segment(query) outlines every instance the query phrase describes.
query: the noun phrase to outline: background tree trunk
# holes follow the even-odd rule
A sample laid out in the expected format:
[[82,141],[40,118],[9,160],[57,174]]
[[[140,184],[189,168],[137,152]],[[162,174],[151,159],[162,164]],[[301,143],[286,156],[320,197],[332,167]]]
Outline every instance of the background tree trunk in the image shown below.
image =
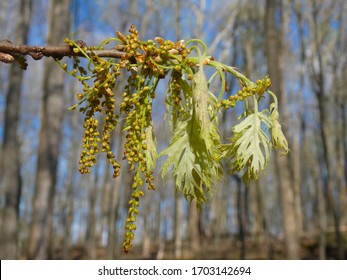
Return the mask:
[[200,227],[201,211],[196,208],[196,204],[194,200],[189,204],[188,223],[187,234],[189,247],[190,247],[191,256],[196,258],[201,248],[201,232]]
[[[119,201],[120,191],[121,186],[126,183],[125,177],[122,171],[114,184],[112,181],[107,183],[111,185],[110,192],[110,196],[108,208],[108,230],[107,243],[107,247],[106,251],[108,259],[114,259],[116,255],[117,250],[116,245],[117,238],[116,223],[119,216],[119,211],[120,205]],[[117,146],[117,150],[118,154],[122,154],[121,150],[123,145],[123,141],[119,141],[119,145]]]
[[98,180],[97,169],[96,171],[95,169],[96,173],[94,176],[94,181],[93,179],[89,180],[90,184],[89,188],[88,207],[88,213],[86,233],[86,243],[88,254],[88,258],[91,259],[96,259],[98,243],[97,241],[96,230],[97,222],[96,211],[96,207],[98,196]]
[[[63,104],[64,72],[60,70],[53,60],[47,59],[45,63],[43,90],[43,99],[41,115],[41,125],[39,137],[39,150],[37,168],[36,185],[33,204],[33,217],[31,225],[28,248],[28,259],[46,259],[51,257],[51,244],[49,244],[52,234],[53,211],[56,179],[61,128],[63,113]],[[48,34],[47,45],[62,45],[69,30],[69,22],[70,0],[51,0],[48,18]]]
[[247,189],[243,190],[241,189],[245,186],[242,183],[241,179],[235,176],[237,183],[237,193],[236,204],[237,210],[238,232],[238,238],[240,245],[240,252],[239,259],[243,260],[246,259],[246,222],[247,224],[246,217],[245,209],[246,207],[246,202],[245,200]]
[[317,99],[320,125],[320,131],[322,143],[324,163],[326,170],[325,186],[327,194],[328,206],[332,212],[337,248],[339,259],[344,259],[344,242],[340,227],[341,225],[341,213],[339,207],[342,193],[335,199],[337,180],[337,176],[336,171],[338,167],[336,163],[337,155],[336,157],[334,146],[334,137],[336,130],[330,119],[332,104],[332,100],[327,91],[326,77],[325,74],[328,68],[326,66],[323,60],[322,46],[326,44],[326,39],[328,34],[323,28],[329,25],[329,17],[320,22],[319,14],[326,12],[314,1],[311,2],[312,12],[312,19],[311,26],[313,30],[313,59],[311,62],[312,87]]
[[[9,83],[6,98],[6,105],[4,131],[4,137],[0,173],[2,186],[5,190],[5,208],[3,220],[4,224],[1,228],[1,259],[15,259],[17,255],[18,229],[19,215],[19,205],[21,194],[21,188],[22,188],[20,172],[20,144],[17,136],[19,124],[20,102],[22,87],[23,75],[23,71],[18,64],[11,64],[9,72]],[[21,0],[19,3],[18,16],[15,18],[18,20],[16,30],[16,41],[19,44],[27,44],[28,36],[31,22],[32,8],[32,0]]]
[[[272,80],[272,86],[273,90],[278,96],[280,111],[283,115],[286,104],[283,80],[284,61],[283,53],[284,39],[281,21],[276,23],[276,18],[282,18],[283,9],[281,5],[276,5],[276,0],[266,0],[266,7],[265,30],[266,34],[266,52],[269,74]],[[295,195],[291,179],[289,157],[283,157],[278,153],[276,153],[276,171],[278,188],[281,202],[283,227],[287,259],[299,259],[300,257],[298,229],[296,217],[295,202]],[[285,126],[283,128],[286,135],[287,130]],[[290,123],[285,119],[285,124]]]
[[63,245],[63,259],[70,259],[69,253],[70,248],[71,249],[72,240],[71,239],[72,227],[75,211],[74,213],[74,208],[75,186],[74,179],[75,175],[78,171],[75,162],[78,156],[78,145],[77,140],[73,136],[71,137],[72,145],[70,152],[69,167],[70,172],[69,176],[65,185],[66,190],[66,194],[64,203],[64,207],[63,211],[64,215],[63,221],[64,233],[62,245]]

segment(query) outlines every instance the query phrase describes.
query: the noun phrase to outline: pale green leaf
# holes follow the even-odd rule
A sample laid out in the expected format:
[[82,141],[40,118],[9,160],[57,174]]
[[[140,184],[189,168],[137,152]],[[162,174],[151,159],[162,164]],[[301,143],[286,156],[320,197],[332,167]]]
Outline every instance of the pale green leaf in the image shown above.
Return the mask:
[[233,128],[234,134],[230,148],[229,154],[233,154],[232,165],[233,169],[239,171],[245,167],[247,169],[247,173],[250,178],[257,178],[260,171],[265,169],[270,157],[271,147],[271,143],[261,126],[263,121],[267,126],[269,122],[267,115],[263,112],[259,113],[253,113],[248,116],[240,123]]
[[202,203],[206,201],[205,196],[200,194],[204,192],[199,188],[202,188],[200,181],[203,176],[201,172],[201,167],[197,162],[197,158],[190,144],[189,131],[190,122],[187,120],[178,124],[174,132],[174,135],[168,147],[161,152],[160,156],[166,155],[167,157],[161,169],[164,177],[172,165],[173,167],[172,173],[176,178],[176,187],[179,191],[183,192],[187,199],[196,199],[198,203]]
[[216,154],[218,151],[215,147],[220,145],[220,137],[219,130],[217,126],[218,118],[216,114],[217,110],[215,110],[217,101],[216,97],[209,91],[208,86],[207,80],[202,67],[200,67],[199,71],[193,75],[192,82],[192,94],[193,100],[194,116],[198,126],[198,132],[200,137],[205,143],[208,156],[213,157],[220,156]]
[[179,113],[175,115],[176,119],[173,123],[174,127],[173,137],[170,141],[169,146],[161,152],[160,156],[166,156],[166,159],[161,168],[164,177],[172,166],[172,172],[175,177],[177,190],[182,192],[188,200],[195,199],[198,207],[206,201],[206,192],[211,193],[211,188],[212,184],[220,174],[221,170],[219,159],[220,157],[220,152],[218,148],[220,145],[220,137],[217,125],[216,104],[216,97],[209,91],[206,78],[201,66],[198,72],[194,74],[190,85],[185,79],[181,81],[181,89],[183,93],[182,107]]
[[277,108],[274,103],[272,103],[270,108],[271,112],[270,118],[271,122],[271,129],[270,129],[272,137],[272,142],[275,148],[278,149],[282,149],[282,155],[288,154],[289,150],[288,143],[282,131],[281,125],[278,120],[279,114]]
[[199,135],[194,128],[196,125],[192,118],[182,120],[178,123],[173,136],[168,147],[161,152],[159,156],[167,156],[167,157],[161,168],[163,176],[167,174],[171,166],[173,167],[172,172],[176,179],[176,186],[177,190],[183,192],[185,196],[188,200],[196,199],[197,205],[206,202],[205,192],[211,192],[211,186],[214,179],[218,177],[220,170],[220,165],[218,161],[212,159],[208,156],[205,143],[199,136]]
[[186,132],[186,123],[184,122],[179,122],[175,130],[175,132],[172,138],[169,146],[161,152],[159,156],[162,156],[167,155],[167,159],[166,160],[163,164],[161,168],[161,169],[163,176],[165,176],[172,164],[173,165],[178,164],[181,157],[182,152],[184,151],[185,145],[188,141],[188,135]]

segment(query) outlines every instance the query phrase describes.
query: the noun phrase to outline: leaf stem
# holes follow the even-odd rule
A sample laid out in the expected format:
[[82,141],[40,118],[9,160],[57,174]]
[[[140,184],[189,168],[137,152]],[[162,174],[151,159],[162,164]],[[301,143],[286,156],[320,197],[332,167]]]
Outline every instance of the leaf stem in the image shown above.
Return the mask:
[[276,93],[274,93],[270,90],[266,91],[271,95],[274,100],[275,107],[278,108],[278,100],[275,94]]
[[[207,46],[202,40],[198,39],[191,39],[187,41],[186,46],[187,46],[192,43],[197,43],[203,46],[204,51],[203,55],[204,59],[206,57],[208,53],[208,49]],[[196,46],[192,46],[192,48],[197,49],[198,53],[199,53],[199,57],[201,57],[201,52],[200,48],[198,52],[198,47]]]

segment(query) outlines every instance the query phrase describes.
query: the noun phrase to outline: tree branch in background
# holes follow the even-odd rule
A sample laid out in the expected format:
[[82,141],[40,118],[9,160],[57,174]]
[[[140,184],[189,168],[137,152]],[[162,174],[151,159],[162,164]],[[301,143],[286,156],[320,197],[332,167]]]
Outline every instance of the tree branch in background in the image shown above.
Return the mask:
[[[60,60],[67,55],[68,57],[75,56],[84,56],[80,53],[74,53],[72,48],[68,44],[61,46],[42,46],[18,45],[14,44],[10,41],[5,39],[0,41],[0,61],[6,63],[12,63],[15,61],[19,62],[19,63],[23,69],[26,69],[27,64],[22,56],[29,55],[35,60],[39,60],[43,57],[51,57],[55,59]],[[121,51],[124,46],[116,46],[117,49],[103,50],[93,50],[97,56],[101,57],[120,58],[126,54]],[[86,44],[82,41],[78,41],[78,43],[81,47]]]

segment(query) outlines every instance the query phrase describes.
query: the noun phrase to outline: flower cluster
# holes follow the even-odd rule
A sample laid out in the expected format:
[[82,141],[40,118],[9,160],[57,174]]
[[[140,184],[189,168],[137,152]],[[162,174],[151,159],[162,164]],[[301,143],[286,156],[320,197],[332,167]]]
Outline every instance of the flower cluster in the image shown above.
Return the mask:
[[157,78],[150,76],[146,79],[139,75],[135,74],[129,77],[123,96],[123,100],[120,106],[121,112],[125,114],[125,119],[123,131],[126,131],[126,141],[124,145],[124,153],[123,160],[127,160],[130,170],[135,173],[132,185],[133,190],[132,197],[129,201],[129,209],[126,227],[125,240],[123,245],[124,251],[128,251],[132,245],[131,241],[133,237],[133,232],[136,228],[135,223],[135,217],[139,212],[139,197],[143,196],[140,187],[143,186],[145,180],[149,189],[155,189],[153,173],[154,166],[152,166],[150,156],[147,152],[149,148],[148,142],[152,136],[147,133],[152,125],[152,103],[155,96],[154,90]]
[[258,79],[255,84],[253,82],[251,86],[246,86],[241,80],[240,82],[241,88],[235,95],[231,95],[228,99],[222,100],[220,104],[218,104],[219,107],[223,107],[224,109],[228,109],[235,106],[237,102],[238,101],[242,101],[246,99],[248,97],[256,95],[260,97],[266,92],[271,85],[271,81],[269,77],[266,77],[262,80]]

